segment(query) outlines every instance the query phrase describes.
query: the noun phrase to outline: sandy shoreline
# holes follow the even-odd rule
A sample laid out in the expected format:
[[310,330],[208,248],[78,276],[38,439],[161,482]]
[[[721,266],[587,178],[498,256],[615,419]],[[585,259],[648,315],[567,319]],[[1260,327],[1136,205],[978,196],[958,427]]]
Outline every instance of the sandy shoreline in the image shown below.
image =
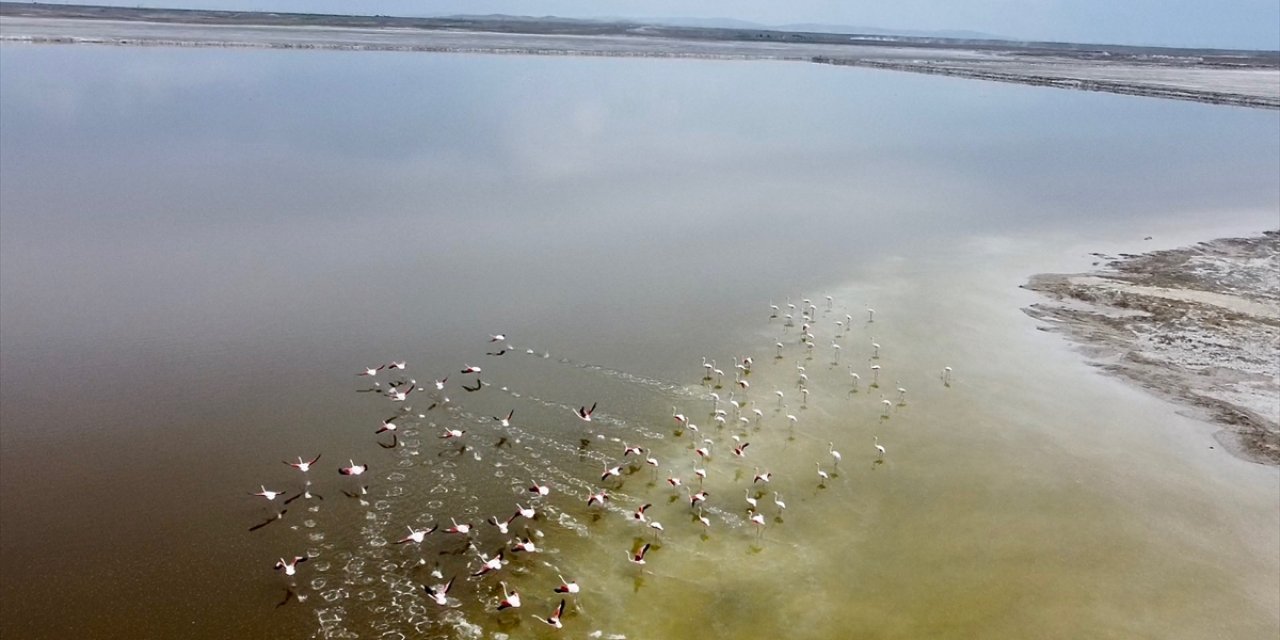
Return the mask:
[[274,14],[205,15],[201,12],[176,12],[172,15],[119,9],[90,18],[27,9],[13,3],[0,3],[0,41],[8,43],[390,51],[794,61],[955,76],[964,78],[1280,110],[1280,57],[1270,52],[1223,52],[1208,50],[1170,50],[1102,45],[936,41],[909,38],[875,41],[864,37],[711,29],[680,29],[627,24],[581,25],[537,21],[491,24],[482,21],[402,26],[394,19],[353,21],[341,16],[310,16],[316,19],[301,25]]
[[1107,256],[1095,253],[1105,268],[1086,274],[1038,274],[1025,286],[1051,299],[1025,309],[1026,313],[1046,323],[1041,329],[1061,333],[1078,343],[1090,362],[1107,372],[1181,404],[1223,427],[1216,437],[1229,450],[1246,460],[1280,466],[1280,285],[1280,231],[1270,231],[1258,237],[1220,239],[1188,247],[1136,255]]

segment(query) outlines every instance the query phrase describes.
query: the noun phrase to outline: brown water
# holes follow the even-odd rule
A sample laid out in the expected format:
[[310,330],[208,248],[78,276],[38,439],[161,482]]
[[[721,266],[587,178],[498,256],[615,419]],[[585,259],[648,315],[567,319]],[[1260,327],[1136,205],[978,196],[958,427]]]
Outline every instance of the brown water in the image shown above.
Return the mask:
[[[1087,268],[1090,251],[1140,251],[1273,226],[1280,203],[1280,124],[1272,113],[802,65],[389,54],[3,46],[0,58],[0,558],[3,564],[0,630],[6,637],[548,637],[557,573],[582,583],[563,620],[567,637],[680,638],[1275,637],[1280,620],[1280,475],[1214,449],[1213,428],[1099,373],[1018,310],[1035,299],[1017,288],[1030,273]],[[510,515],[532,478],[552,486],[534,522],[514,521],[512,533],[532,534],[541,550],[481,579],[464,579],[479,563],[459,536],[433,532],[421,546],[390,544],[414,527],[468,520],[479,552],[491,554],[508,540],[482,519]],[[699,440],[711,438],[706,532],[665,476],[692,477]],[[319,453],[312,488],[325,499],[293,501],[282,518],[249,491],[302,488],[302,475],[280,462]],[[395,404],[354,373],[396,358],[425,389]],[[763,417],[716,428],[709,393],[733,390]],[[623,442],[648,447],[661,463],[601,485],[602,468],[622,461]],[[812,353],[768,305],[816,304]],[[623,555],[653,535],[627,518],[643,502],[665,530],[641,571]],[[760,532],[747,520],[745,495],[757,466],[772,472]],[[420,591],[441,576],[461,575],[443,610]],[[498,579],[523,593],[522,609],[497,613]],[[372,431],[407,405],[395,447]],[[271,570],[276,558],[311,554],[292,580]],[[733,387],[733,360],[753,356],[749,390]],[[462,391],[464,363],[483,366],[481,392]],[[702,380],[704,356],[727,372],[721,390]],[[361,482],[334,473],[350,459],[371,465]],[[606,485],[614,499],[607,509],[587,508],[585,496]],[[497,358],[487,336],[501,331],[515,349]],[[674,434],[673,405],[701,429]],[[428,381],[448,375],[445,407]],[[570,411],[598,401],[591,425]],[[734,434],[751,443],[744,459],[733,456]],[[467,430],[460,443],[438,437],[445,427]],[[797,364],[805,367],[809,397],[802,402]],[[515,409],[512,429],[490,418]],[[815,463],[834,476],[820,485]]]

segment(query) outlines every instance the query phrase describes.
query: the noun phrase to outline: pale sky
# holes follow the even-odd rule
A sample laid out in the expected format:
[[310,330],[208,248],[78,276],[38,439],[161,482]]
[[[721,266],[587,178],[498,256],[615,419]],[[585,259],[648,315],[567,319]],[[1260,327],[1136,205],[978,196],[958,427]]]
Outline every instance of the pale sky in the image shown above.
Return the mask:
[[1280,50],[1280,0],[979,0],[898,0],[891,2],[860,0],[706,0],[699,2],[675,0],[360,0],[99,0],[100,4],[135,6],[419,16],[498,13],[537,16],[655,18],[660,17],[729,18],[774,25],[793,23],[817,23],[909,30],[965,30],[982,32],[1016,39],[1173,46],[1238,48]]

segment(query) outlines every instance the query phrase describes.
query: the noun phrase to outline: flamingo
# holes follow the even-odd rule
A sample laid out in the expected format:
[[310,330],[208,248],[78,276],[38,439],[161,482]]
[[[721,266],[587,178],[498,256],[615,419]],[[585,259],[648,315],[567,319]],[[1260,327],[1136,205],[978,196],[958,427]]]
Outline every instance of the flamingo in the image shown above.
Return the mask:
[[521,605],[520,596],[518,592],[513,590],[509,591],[504,581],[500,583],[504,596],[497,608],[500,611],[509,608],[519,608]]
[[661,535],[664,531],[664,526],[659,522],[655,521],[651,521],[646,525],[654,531],[655,540],[659,539]]
[[695,453],[700,457],[704,459],[710,457],[710,449],[712,444],[712,440],[708,439],[704,439],[704,446],[695,449]]
[[874,446],[878,453],[878,459],[882,459],[886,452],[886,448],[878,443],[878,435],[874,437]]
[[434,525],[426,529],[420,530],[414,530],[411,526],[407,526],[410,534],[396,541],[394,544],[405,544],[411,542],[418,544],[422,543],[425,539],[425,536],[435,531],[438,527]]
[[559,629],[563,627],[561,620],[565,608],[566,602],[563,598],[560,603],[547,619],[536,615],[534,617],[546,623],[554,628]]
[[685,415],[678,412],[675,406],[673,406],[673,418],[677,424],[688,424],[688,419]]
[[472,526],[468,523],[463,523],[461,524],[457,523],[455,519],[451,518],[453,526],[445,530],[446,533],[452,533],[462,535],[468,535]]
[[361,475],[368,470],[369,466],[366,464],[356,464],[353,460],[349,459],[349,465],[338,469],[339,475],[352,476],[357,476]]
[[579,419],[588,422],[592,421],[592,415],[596,408],[597,403],[593,403],[590,409],[589,409],[584,406],[579,408],[575,413]]
[[359,376],[376,376],[377,372],[383,369],[387,365],[381,365],[375,368],[367,368],[362,372],[355,375]]
[[394,416],[383,420],[380,427],[375,432],[375,434],[380,434],[389,431],[396,431],[397,425],[393,422],[399,416]]
[[635,554],[629,553],[627,554],[628,558],[633,564],[640,565],[645,565],[645,556],[652,545],[649,543],[645,543]]
[[647,521],[647,518],[645,514],[646,510],[653,505],[650,503],[646,503],[635,510],[632,515],[632,519],[638,522],[643,523]]
[[509,525],[514,519],[520,515],[520,511],[517,511],[504,521],[502,520],[498,520],[497,516],[492,516],[486,521],[490,524],[495,526],[501,534],[506,535],[509,531]]
[[412,393],[416,388],[416,381],[410,380],[407,385],[407,389],[393,387],[388,390],[387,394],[394,402],[402,402],[406,401],[408,394]]
[[709,493],[704,490],[700,490],[700,491],[694,494],[690,495],[690,503],[691,507],[696,506],[700,503],[705,502],[709,494]]
[[294,556],[292,560],[290,561],[282,557],[275,563],[274,568],[277,570],[283,570],[286,576],[292,576],[296,574],[297,568],[297,564],[307,561],[309,557],[303,556]]
[[500,549],[494,557],[490,558],[480,554],[480,558],[482,562],[481,568],[471,574],[474,577],[479,577],[491,572],[499,570],[503,567],[505,549]]
[[454,575],[448,582],[444,584],[442,588],[434,588],[428,585],[423,585],[424,590],[435,603],[444,607],[447,603],[447,593],[451,588],[456,577]]
[[580,592],[580,586],[574,581],[567,581],[561,576],[558,573],[557,576],[560,580],[561,584],[553,590],[557,593],[563,593],[576,594]]
[[320,454],[319,454],[309,461],[305,461],[301,456],[297,457],[297,462],[293,462],[281,461],[284,463],[295,468],[304,473],[308,472],[311,466],[320,458]]
[[511,420],[514,413],[514,409],[512,409],[505,418],[494,416],[493,417],[494,420],[499,422],[501,427],[507,428],[511,426]]
[[842,459],[840,452],[834,449],[834,446],[832,442],[829,442],[829,452],[834,462],[834,466],[838,466]]

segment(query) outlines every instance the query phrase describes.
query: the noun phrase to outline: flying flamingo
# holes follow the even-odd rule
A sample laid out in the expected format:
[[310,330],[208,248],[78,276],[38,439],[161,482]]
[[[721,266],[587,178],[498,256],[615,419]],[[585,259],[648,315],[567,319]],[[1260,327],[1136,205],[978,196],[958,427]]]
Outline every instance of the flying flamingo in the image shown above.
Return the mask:
[[422,543],[427,535],[435,531],[438,527],[434,525],[426,529],[420,530],[414,530],[411,526],[407,526],[410,534],[401,539],[396,541],[394,544],[405,544],[411,542],[416,543],[414,544]]
[[308,472],[311,466],[320,458],[320,453],[317,456],[309,461],[304,461],[302,457],[297,457],[297,462],[293,462],[281,461],[293,467],[304,473]]
[[286,492],[265,489],[265,485],[260,485],[260,491],[256,492],[252,492],[248,495],[261,496],[269,501],[273,501],[278,497],[285,495]]
[[649,543],[645,543],[635,554],[629,553],[626,555],[632,563],[638,565],[645,565],[645,556],[652,545]]
[[562,598],[559,604],[549,617],[545,618],[535,615],[534,617],[546,623],[554,628],[559,629],[563,627],[561,620],[565,607],[566,601]]
[[423,586],[424,590],[432,599],[437,605],[444,606],[447,604],[447,594],[453,584],[455,576],[450,578],[448,582],[444,584],[442,588],[434,588],[428,585]]
[[274,566],[275,570],[283,570],[286,576],[292,576],[296,574],[297,568],[296,569],[297,564],[304,562],[309,559],[305,556],[294,556],[290,562],[284,558],[280,558]]

